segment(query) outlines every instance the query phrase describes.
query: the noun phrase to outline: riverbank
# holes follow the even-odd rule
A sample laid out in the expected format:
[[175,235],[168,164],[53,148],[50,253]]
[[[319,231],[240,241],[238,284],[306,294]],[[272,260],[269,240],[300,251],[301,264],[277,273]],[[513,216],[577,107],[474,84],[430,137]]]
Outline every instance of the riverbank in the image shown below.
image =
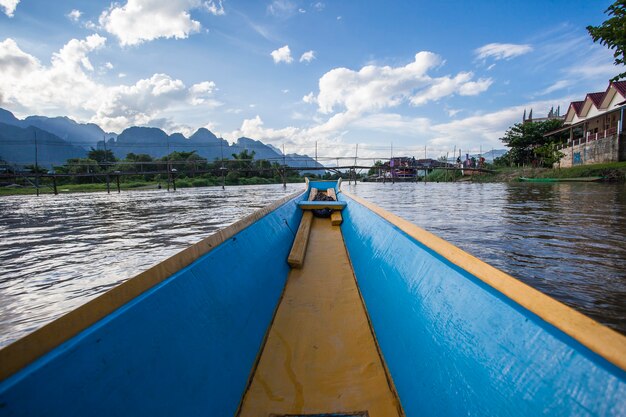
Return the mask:
[[[107,187],[105,183],[92,183],[88,184],[65,184],[56,186],[59,194],[91,192],[107,192]],[[135,181],[131,182],[120,182],[120,191],[139,190],[155,190],[160,189],[167,190],[167,183],[154,181]],[[176,189],[199,187],[213,187],[222,185],[220,178],[216,180],[200,178],[194,179],[190,178],[176,180]],[[0,196],[19,195],[34,195],[37,191],[34,186],[29,186],[9,185],[11,186],[0,187]],[[225,186],[252,185],[264,185],[282,183],[266,178],[253,177],[251,178],[240,178],[236,181],[226,181]],[[53,194],[54,190],[51,184],[45,183],[39,186],[39,194]],[[304,182],[304,178],[298,177],[289,177],[286,182],[289,183],[297,183]],[[117,192],[117,183],[111,182],[109,188],[111,193]],[[173,189],[173,183],[169,186]]]
[[602,164],[578,166],[569,168],[556,168],[552,169],[548,168],[519,167],[513,168],[508,167],[502,168],[496,168],[493,173],[487,173],[468,177],[464,177],[460,180],[478,182],[513,182],[518,181],[522,178],[553,178],[557,179],[578,178],[602,177],[602,181],[611,182],[626,182],[626,162],[603,163]]

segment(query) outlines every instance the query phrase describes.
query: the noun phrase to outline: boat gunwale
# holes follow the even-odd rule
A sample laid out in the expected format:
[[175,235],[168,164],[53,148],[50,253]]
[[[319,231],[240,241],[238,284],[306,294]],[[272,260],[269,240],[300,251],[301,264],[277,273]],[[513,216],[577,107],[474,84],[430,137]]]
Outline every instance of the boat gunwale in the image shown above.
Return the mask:
[[141,272],[72,310],[0,349],[0,383],[7,379],[69,340],[126,304],[167,279],[180,270],[188,266],[237,234],[287,203],[302,195],[304,191],[297,191],[253,212],[232,224],[215,232],[203,239]]
[[373,212],[418,242],[461,269],[467,272],[502,295],[566,334],[596,354],[622,370],[626,372],[626,336],[600,323],[510,275],[494,267],[466,252],[449,242],[378,206],[364,199],[342,190],[342,194]]

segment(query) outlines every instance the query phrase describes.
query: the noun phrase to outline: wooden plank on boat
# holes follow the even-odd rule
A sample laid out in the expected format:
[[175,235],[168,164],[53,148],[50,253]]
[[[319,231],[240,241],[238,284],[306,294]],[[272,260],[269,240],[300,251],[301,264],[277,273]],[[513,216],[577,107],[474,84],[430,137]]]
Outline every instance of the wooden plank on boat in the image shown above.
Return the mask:
[[306,266],[290,271],[282,300],[278,306],[257,364],[236,416],[243,417],[273,416],[278,417],[314,416],[357,417],[362,413],[345,410],[368,410],[367,416],[400,417],[404,415],[391,378],[387,372],[365,309],[342,237],[342,232],[328,223],[327,219],[313,218]]
[[[341,212],[339,211],[333,211],[331,214],[331,224],[335,226],[341,225],[342,221],[343,221]],[[327,195],[334,199],[336,202],[337,198],[335,190],[335,189],[331,188],[330,187],[327,191]]]
[[331,223],[333,226],[337,226],[342,224],[342,220],[343,221],[341,212],[337,211],[335,211],[331,213]]
[[303,210],[315,210],[327,208],[334,210],[341,210],[346,207],[346,202],[330,201],[310,201],[308,202],[301,202],[297,205]]
[[[288,258],[288,264],[293,268],[302,268],[306,251],[308,244],[309,236],[313,215],[311,211],[305,211],[303,215]],[[318,191],[315,187],[310,189],[308,200],[312,201],[315,197]]]

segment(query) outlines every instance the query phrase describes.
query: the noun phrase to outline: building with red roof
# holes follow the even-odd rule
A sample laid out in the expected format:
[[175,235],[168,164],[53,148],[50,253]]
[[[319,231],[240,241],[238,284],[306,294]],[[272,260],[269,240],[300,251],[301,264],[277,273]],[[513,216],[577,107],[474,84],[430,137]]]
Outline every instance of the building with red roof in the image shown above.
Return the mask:
[[560,151],[565,155],[557,165],[564,167],[578,165],[622,161],[626,160],[626,140],[624,136],[624,130],[626,99],[626,81],[610,82],[605,91],[588,93],[584,100],[571,102],[565,115],[563,127],[545,135],[548,136],[566,135],[569,139]]

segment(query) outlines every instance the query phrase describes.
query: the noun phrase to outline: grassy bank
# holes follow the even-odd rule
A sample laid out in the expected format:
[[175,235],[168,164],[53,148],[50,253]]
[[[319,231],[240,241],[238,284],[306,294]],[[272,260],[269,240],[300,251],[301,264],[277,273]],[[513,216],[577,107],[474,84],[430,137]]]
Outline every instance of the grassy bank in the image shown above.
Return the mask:
[[[59,194],[82,192],[106,192],[107,188],[105,183],[94,183],[92,184],[70,184],[58,185],[57,188]],[[132,182],[120,182],[120,189],[124,191],[135,190],[154,190],[159,189],[159,183],[162,189],[167,190],[167,182],[145,181],[134,181]],[[222,186],[221,179],[205,179],[201,178],[195,179],[188,178],[176,180],[176,189],[199,187]],[[36,188],[33,186],[9,186],[5,187],[0,187],[0,196],[17,195],[32,195],[36,194]],[[229,186],[236,185],[249,185],[276,184],[277,182],[271,179],[256,177],[250,178],[239,178],[235,180],[226,181],[225,185]],[[53,194],[53,189],[52,184],[42,183],[39,189],[39,194]],[[304,178],[296,177],[286,179],[290,183],[297,183],[304,182]],[[117,186],[115,182],[110,183],[110,190],[112,193],[117,192]]]
[[485,175],[485,180],[501,182],[502,181],[517,181],[520,177],[533,178],[578,178],[601,177],[606,181],[617,182],[622,182],[626,181],[626,162],[617,162],[613,163],[608,163],[591,165],[577,166],[569,168],[557,168],[553,169],[545,168],[505,168],[497,170],[494,174]]
[[546,168],[518,167],[503,167],[495,168],[492,173],[484,173],[479,175],[467,176],[461,177],[460,172],[457,171],[456,177],[450,172],[440,170],[435,170],[427,176],[427,181],[432,182],[468,181],[475,182],[512,182],[519,181],[519,177],[532,178],[578,178],[601,177],[606,181],[613,182],[626,182],[626,162],[617,162],[613,163],[609,163],[579,166],[568,168],[558,168],[554,169]]

